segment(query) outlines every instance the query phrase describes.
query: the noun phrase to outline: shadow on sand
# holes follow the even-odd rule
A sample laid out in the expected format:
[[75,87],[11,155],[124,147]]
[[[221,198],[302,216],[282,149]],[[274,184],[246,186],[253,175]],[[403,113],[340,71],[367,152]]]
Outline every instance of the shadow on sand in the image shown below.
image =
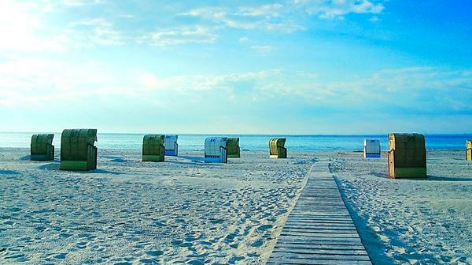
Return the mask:
[[54,163],[50,163],[43,165],[39,166],[38,169],[43,170],[59,170],[59,162],[52,162]]
[[31,160],[31,155],[25,155],[27,156],[20,157],[19,160],[23,160],[23,161],[27,160]]
[[385,254],[386,245],[384,245],[374,229],[370,227],[364,218],[358,215],[356,211],[349,202],[346,195],[345,191],[342,187],[340,179],[334,174],[334,178],[340,192],[343,200],[352,218],[360,236],[361,240],[367,251],[371,260],[375,264],[391,265],[395,264],[394,260],[390,257]]
[[18,175],[19,173],[19,172],[12,170],[0,170],[0,175]]
[[[445,177],[429,175],[428,176],[427,178],[400,178],[394,179],[398,181],[404,180],[408,180],[427,181],[472,181],[472,177]],[[379,173],[371,172],[370,174],[377,177],[382,178],[389,179],[388,174],[384,173]]]

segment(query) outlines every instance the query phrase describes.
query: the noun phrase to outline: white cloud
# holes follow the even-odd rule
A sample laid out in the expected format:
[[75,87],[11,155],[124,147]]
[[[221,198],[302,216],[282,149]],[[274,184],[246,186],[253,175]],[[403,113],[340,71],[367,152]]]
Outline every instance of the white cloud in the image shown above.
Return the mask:
[[265,5],[254,7],[240,7],[238,12],[235,13],[235,15],[243,16],[256,17],[264,17],[268,18],[273,17],[277,17],[281,16],[281,12],[283,11],[283,6],[280,4],[268,4],[270,5]]
[[140,41],[142,43],[148,43],[151,45],[164,47],[173,45],[191,43],[212,43],[216,41],[217,35],[213,33],[211,28],[199,26],[194,27],[185,27],[173,29],[163,30],[159,30],[148,34],[142,37]]
[[272,52],[274,48],[272,46],[268,45],[253,45],[255,46],[251,46],[251,49],[259,52],[265,54]]
[[103,18],[95,18],[93,19],[89,19],[72,22],[70,23],[68,28],[63,32],[62,37],[68,41],[69,46],[82,47],[109,46],[123,45],[127,43],[128,40],[125,37],[121,32],[115,29],[111,22]]
[[305,29],[304,27],[296,23],[291,19],[284,18],[282,19],[279,18],[282,7],[279,3],[272,5],[267,5],[255,7],[240,7],[235,11],[223,8],[205,7],[194,9],[188,12],[182,13],[179,15],[199,17],[205,20],[211,21],[220,27],[225,27],[248,30],[262,29],[263,30],[287,32],[292,32]]
[[250,41],[251,40],[247,37],[241,37],[239,40],[240,43],[246,43]]
[[294,0],[294,5],[299,8],[300,8],[310,15],[317,15],[321,18],[342,18],[344,15],[352,13],[363,14],[378,14],[383,11],[384,7],[381,3],[376,3],[371,0]]
[[7,0],[2,0],[0,3],[0,35],[1,39],[0,44],[0,49],[11,50],[35,51],[48,50],[61,50],[62,48],[61,44],[54,38],[50,38],[38,35],[37,33],[43,31],[45,26],[42,22],[40,17],[37,13],[37,7],[34,3],[18,2]]

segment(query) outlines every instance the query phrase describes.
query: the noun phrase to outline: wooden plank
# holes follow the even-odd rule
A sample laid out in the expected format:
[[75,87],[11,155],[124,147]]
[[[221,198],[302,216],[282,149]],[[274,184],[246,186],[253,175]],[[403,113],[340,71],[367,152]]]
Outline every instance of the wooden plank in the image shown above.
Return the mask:
[[283,259],[292,258],[299,259],[322,260],[339,260],[362,261],[370,261],[370,258],[366,255],[360,255],[354,254],[356,255],[346,254],[347,255],[341,254],[329,254],[311,253],[307,253],[281,252],[273,252],[272,255],[275,258],[285,258]]
[[305,186],[294,207],[289,215],[267,264],[278,264],[343,265],[372,265],[368,254],[363,245],[355,226],[342,198],[337,185],[326,163],[318,167],[315,165],[310,172]]
[[280,264],[289,265],[371,265],[373,264],[369,261],[361,261],[339,260],[316,260],[296,259],[294,258],[290,259],[276,258],[278,259],[273,258],[275,259],[269,259],[269,262],[265,263],[268,265],[282,265]]
[[298,249],[302,250],[305,249],[326,250],[364,250],[363,246],[358,244],[354,245],[345,244],[339,245],[334,245],[316,244],[312,244],[308,245],[304,243],[288,243],[278,242],[280,243],[276,245],[274,249]]
[[345,244],[351,244],[349,245],[357,244],[357,245],[361,244],[361,240],[358,238],[333,238],[328,236],[322,237],[309,237],[311,238],[297,236],[285,235],[284,237],[279,239],[280,242],[285,243],[303,243],[307,245],[318,244],[330,244],[334,245]]

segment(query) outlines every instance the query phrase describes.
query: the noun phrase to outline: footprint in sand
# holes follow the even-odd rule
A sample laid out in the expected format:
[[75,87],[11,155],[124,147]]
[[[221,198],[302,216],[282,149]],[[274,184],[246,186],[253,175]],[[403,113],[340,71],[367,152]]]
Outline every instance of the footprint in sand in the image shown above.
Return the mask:
[[53,258],[62,260],[66,258],[67,254],[68,253],[59,253],[61,254],[54,255]]
[[272,228],[274,226],[272,225],[262,225],[258,227],[257,230],[257,231],[262,232]]
[[264,241],[265,240],[259,239],[257,240],[253,243],[250,245],[253,247],[261,247],[263,245]]
[[244,259],[244,257],[240,256],[233,256],[228,260],[228,264],[234,264],[239,261]]
[[192,260],[188,262],[187,263],[187,264],[196,265],[203,265],[207,263],[203,260]]
[[14,255],[5,256],[4,259],[6,260],[10,260],[16,262],[25,262],[29,261],[29,258],[27,257],[23,254],[16,254]]
[[76,245],[77,248],[81,249],[85,249],[87,247],[88,243],[86,242],[78,242]]
[[153,257],[158,257],[163,255],[164,253],[163,251],[157,250],[149,250],[151,251],[147,251],[146,254]]
[[155,259],[140,259],[139,262],[141,264],[159,264],[159,261]]

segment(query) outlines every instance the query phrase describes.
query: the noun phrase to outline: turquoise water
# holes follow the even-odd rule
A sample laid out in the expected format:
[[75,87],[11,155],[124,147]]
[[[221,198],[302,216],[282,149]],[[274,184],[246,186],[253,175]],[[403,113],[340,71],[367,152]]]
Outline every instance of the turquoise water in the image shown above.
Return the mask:
[[[387,135],[203,135],[181,134],[178,140],[180,150],[203,150],[204,139],[209,136],[218,136],[239,137],[241,150],[268,150],[268,139],[276,137],[287,137],[286,145],[289,150],[298,151],[342,150],[353,151],[362,150],[363,146],[363,140],[367,138],[380,140],[382,149],[386,150],[388,146]],[[116,149],[137,150],[141,149],[143,134],[99,133],[98,138],[97,147],[105,149]],[[465,135],[426,135],[426,144],[428,149],[465,150],[465,141],[472,138],[472,133]],[[0,147],[11,147],[28,148],[30,144],[30,140],[33,133],[0,133]],[[60,133],[55,133],[54,145],[60,148]]]

